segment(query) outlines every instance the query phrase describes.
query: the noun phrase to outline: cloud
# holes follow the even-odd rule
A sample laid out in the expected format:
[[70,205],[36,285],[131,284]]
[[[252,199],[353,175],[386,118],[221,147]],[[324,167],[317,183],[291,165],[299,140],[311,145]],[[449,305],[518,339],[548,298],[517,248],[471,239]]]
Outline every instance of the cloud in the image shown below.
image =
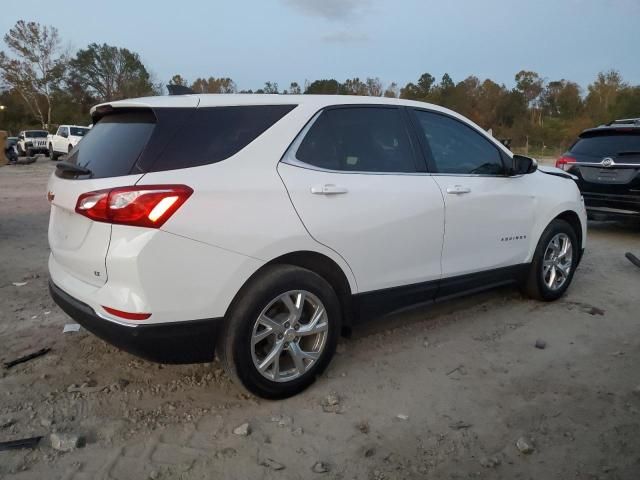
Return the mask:
[[349,19],[367,12],[371,6],[372,0],[281,0],[287,5],[306,15],[324,18],[330,20],[342,20]]
[[359,33],[347,31],[339,31],[327,34],[326,34],[321,37],[322,40],[329,43],[335,43],[342,44],[363,42],[369,39],[367,34],[363,33]]

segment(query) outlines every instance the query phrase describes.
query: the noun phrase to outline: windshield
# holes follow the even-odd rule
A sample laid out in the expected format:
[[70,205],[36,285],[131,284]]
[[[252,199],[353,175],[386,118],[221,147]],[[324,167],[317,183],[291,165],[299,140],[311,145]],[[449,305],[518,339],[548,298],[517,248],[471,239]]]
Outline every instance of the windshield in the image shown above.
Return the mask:
[[87,128],[75,127],[70,127],[70,135],[83,137],[91,129]]
[[26,131],[25,133],[25,137],[34,138],[46,138],[49,132],[45,131]]
[[640,152],[640,131],[637,132],[612,132],[605,135],[600,135],[589,137],[579,139],[571,149],[571,153],[602,157],[607,156],[611,156],[631,152]]

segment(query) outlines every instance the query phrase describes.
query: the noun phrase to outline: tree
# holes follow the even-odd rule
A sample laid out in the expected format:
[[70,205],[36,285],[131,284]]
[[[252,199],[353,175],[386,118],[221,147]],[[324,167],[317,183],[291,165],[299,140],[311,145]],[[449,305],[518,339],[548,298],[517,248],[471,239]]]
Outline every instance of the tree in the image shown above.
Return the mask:
[[425,100],[429,97],[433,85],[435,81],[434,77],[428,73],[423,73],[418,80],[417,84],[409,83],[402,88],[400,92],[400,97],[405,99],[420,100]]
[[619,93],[629,86],[624,83],[620,73],[614,70],[606,72],[600,72],[597,77],[595,82],[588,86],[588,94],[586,100],[587,109],[590,116],[593,120],[599,123],[609,121],[615,115],[612,109],[617,100]]
[[290,94],[301,94],[301,89],[300,85],[296,82],[291,82],[290,85],[288,92]]
[[428,73],[424,73],[418,80],[417,84],[421,92],[423,92],[424,97],[428,96],[435,81],[434,77]]
[[536,72],[522,70],[515,75],[516,89],[522,93],[529,106],[536,100],[543,90],[543,81]]
[[173,85],[186,86],[188,85],[186,80],[181,76],[181,75],[177,74],[173,76],[169,82],[170,85]]
[[370,96],[379,97],[383,95],[383,87],[382,83],[379,78],[367,78],[366,81],[367,94]]
[[333,79],[323,79],[319,80],[316,80],[306,86],[304,93],[307,94],[338,94],[340,90],[340,84],[337,80]]
[[614,118],[626,118],[639,116],[640,112],[640,86],[636,86],[632,87],[624,87],[618,94],[612,108]]
[[208,79],[202,78],[197,78],[190,87],[196,93],[235,93],[237,90],[235,82],[231,78],[225,77],[218,78],[210,77]]
[[263,93],[268,94],[277,94],[279,93],[278,88],[278,82],[274,82],[266,81],[263,89]]
[[150,75],[141,61],[138,54],[126,49],[105,44],[99,45],[93,42],[84,49],[79,50],[70,63],[71,71],[70,80],[76,82],[86,90],[90,92],[101,101],[108,101],[154,94],[154,86],[151,81]]
[[516,74],[515,78],[516,84],[516,89],[521,92],[531,111],[531,117],[534,122],[542,123],[542,115],[538,103],[538,99],[543,90],[544,80],[535,72],[522,70]]
[[397,98],[399,95],[399,90],[398,86],[396,82],[392,82],[386,89],[384,92],[383,96],[389,98]]
[[541,95],[540,101],[541,107],[546,115],[553,117],[572,118],[576,116],[581,112],[583,104],[580,92],[580,87],[575,83],[563,79],[556,81],[552,81],[547,84]]
[[367,85],[363,82],[357,77],[351,79],[347,79],[340,87],[340,94],[347,95],[357,95],[364,96],[368,94]]
[[55,27],[41,25],[35,22],[26,22],[20,19],[3,38],[12,55],[0,51],[0,78],[5,86],[18,92],[32,115],[37,118],[43,129],[47,129],[51,121],[53,106],[53,93],[59,86],[62,80],[67,60],[60,47],[61,42],[58,31]]

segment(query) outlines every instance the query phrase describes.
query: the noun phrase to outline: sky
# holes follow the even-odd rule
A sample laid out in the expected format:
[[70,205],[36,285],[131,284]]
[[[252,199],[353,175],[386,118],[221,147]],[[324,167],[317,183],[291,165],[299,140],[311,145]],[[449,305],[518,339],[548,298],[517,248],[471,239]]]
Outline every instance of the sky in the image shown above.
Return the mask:
[[240,89],[258,89],[267,81],[277,82],[281,90],[294,80],[303,85],[306,80],[378,77],[386,84],[395,81],[401,86],[427,72],[439,79],[447,71],[456,82],[473,75],[513,86],[515,73],[523,69],[536,71],[546,80],[569,79],[586,87],[601,70],[617,69],[630,84],[640,84],[640,0],[235,0],[228,1],[202,0],[110,0],[98,2],[72,0],[2,0],[3,11],[0,15],[0,32],[5,33],[20,18],[58,27],[64,45],[71,53],[93,42],[125,47],[138,53],[156,81],[166,83],[177,72],[191,82],[198,77],[231,77]]

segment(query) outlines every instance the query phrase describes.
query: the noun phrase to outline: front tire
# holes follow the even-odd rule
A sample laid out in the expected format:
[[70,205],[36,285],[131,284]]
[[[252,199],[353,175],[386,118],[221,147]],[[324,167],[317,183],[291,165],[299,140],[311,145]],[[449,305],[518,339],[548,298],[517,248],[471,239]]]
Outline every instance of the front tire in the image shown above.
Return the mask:
[[52,144],[49,144],[49,156],[50,160],[54,161],[57,160],[58,157],[53,148]]
[[578,264],[579,252],[579,246],[576,234],[570,224],[561,219],[555,219],[547,227],[539,240],[524,288],[525,293],[532,298],[544,301],[554,301],[563,296],[570,284]]
[[250,392],[263,398],[278,399],[290,397],[306,389],[327,366],[335,352],[341,325],[341,310],[335,291],[326,280],[310,270],[290,265],[274,265],[266,268],[249,282],[241,291],[227,314],[224,327],[218,339],[217,352],[220,360],[228,374]]

